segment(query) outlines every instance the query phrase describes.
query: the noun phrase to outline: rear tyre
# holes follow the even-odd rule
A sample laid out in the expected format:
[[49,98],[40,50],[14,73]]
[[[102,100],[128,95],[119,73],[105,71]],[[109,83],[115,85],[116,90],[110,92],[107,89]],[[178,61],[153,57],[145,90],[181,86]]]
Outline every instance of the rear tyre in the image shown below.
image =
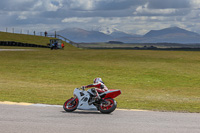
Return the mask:
[[71,112],[77,109],[78,105],[79,102],[77,98],[76,99],[72,98],[70,99],[69,99],[64,103],[63,108],[66,112]]
[[114,99],[110,98],[105,98],[107,99],[103,99],[105,100],[101,102],[99,108],[99,110],[101,113],[108,114],[112,112],[116,109],[117,105],[117,103]]

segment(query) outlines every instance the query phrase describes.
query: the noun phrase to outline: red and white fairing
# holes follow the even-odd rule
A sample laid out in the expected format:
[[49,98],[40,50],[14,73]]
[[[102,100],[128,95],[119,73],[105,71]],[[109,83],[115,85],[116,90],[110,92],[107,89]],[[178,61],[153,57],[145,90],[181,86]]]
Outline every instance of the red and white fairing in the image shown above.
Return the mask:
[[71,98],[66,101],[63,106],[64,110],[68,112],[71,112],[77,109],[84,110],[98,110],[102,113],[106,113],[107,114],[112,112],[116,109],[117,105],[117,102],[113,99],[116,97],[120,95],[121,94],[121,90],[110,90],[103,92],[99,94],[100,98],[101,99],[96,100],[94,96],[95,95],[92,90],[93,89],[88,89],[87,91],[83,88],[75,88],[74,91],[74,97]]

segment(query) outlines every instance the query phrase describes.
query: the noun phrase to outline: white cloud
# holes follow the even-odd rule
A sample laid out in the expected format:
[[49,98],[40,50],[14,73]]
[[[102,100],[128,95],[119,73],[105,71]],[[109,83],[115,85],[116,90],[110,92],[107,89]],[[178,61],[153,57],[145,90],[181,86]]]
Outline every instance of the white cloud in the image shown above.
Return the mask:
[[40,0],[36,1],[31,9],[31,10],[35,10],[38,11],[36,10],[41,11],[56,11],[61,8],[63,7],[62,0]]
[[106,18],[101,17],[98,21],[100,23],[113,24],[119,24],[122,20],[122,19],[118,17],[114,17]]
[[93,19],[91,18],[83,18],[73,17],[71,18],[66,18],[61,21],[64,23],[75,23],[73,22],[80,23],[87,23]]
[[169,15],[175,13],[176,13],[177,9],[171,9],[173,8],[167,9],[149,9],[148,6],[149,3],[144,4],[146,5],[139,6],[137,7],[135,12],[132,14],[137,15],[143,14],[150,15],[152,14],[153,15]]
[[65,5],[68,7],[72,9],[83,10],[93,10],[94,8],[94,6],[95,0],[68,0],[67,3],[69,5]]
[[19,20],[23,20],[27,19],[27,15],[29,15],[25,12],[24,12],[20,13],[20,15],[18,17]]
[[191,3],[192,8],[196,9],[200,8],[200,0],[190,0],[190,5]]
[[24,20],[28,18],[25,16],[19,16],[18,19],[20,20]]

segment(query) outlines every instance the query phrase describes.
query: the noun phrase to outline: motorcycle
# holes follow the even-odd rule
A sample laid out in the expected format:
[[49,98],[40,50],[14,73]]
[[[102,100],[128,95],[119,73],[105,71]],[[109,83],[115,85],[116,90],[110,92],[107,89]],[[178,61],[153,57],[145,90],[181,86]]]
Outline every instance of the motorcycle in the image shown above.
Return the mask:
[[63,108],[66,112],[72,112],[76,110],[76,109],[83,110],[97,110],[101,112],[101,113],[108,114],[112,112],[116,109],[117,105],[117,102],[113,99],[116,97],[121,94],[121,90],[109,90],[100,94],[99,93],[100,99],[96,100],[95,97],[95,92],[93,92],[93,89],[88,89],[87,91],[83,88],[75,88],[73,93],[74,95],[75,96],[69,99],[64,103]]

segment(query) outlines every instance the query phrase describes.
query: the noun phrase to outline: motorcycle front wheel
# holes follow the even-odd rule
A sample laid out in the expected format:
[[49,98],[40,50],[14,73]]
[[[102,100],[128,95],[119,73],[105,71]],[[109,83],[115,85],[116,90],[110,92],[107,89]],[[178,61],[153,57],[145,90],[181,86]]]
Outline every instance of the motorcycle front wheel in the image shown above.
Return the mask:
[[101,102],[99,108],[99,110],[101,113],[108,114],[112,112],[116,109],[117,105],[117,103],[114,99],[110,98],[107,98],[102,101]]
[[64,103],[63,108],[66,112],[71,112],[77,109],[78,105],[79,102],[77,98],[76,99],[72,98],[69,99]]

